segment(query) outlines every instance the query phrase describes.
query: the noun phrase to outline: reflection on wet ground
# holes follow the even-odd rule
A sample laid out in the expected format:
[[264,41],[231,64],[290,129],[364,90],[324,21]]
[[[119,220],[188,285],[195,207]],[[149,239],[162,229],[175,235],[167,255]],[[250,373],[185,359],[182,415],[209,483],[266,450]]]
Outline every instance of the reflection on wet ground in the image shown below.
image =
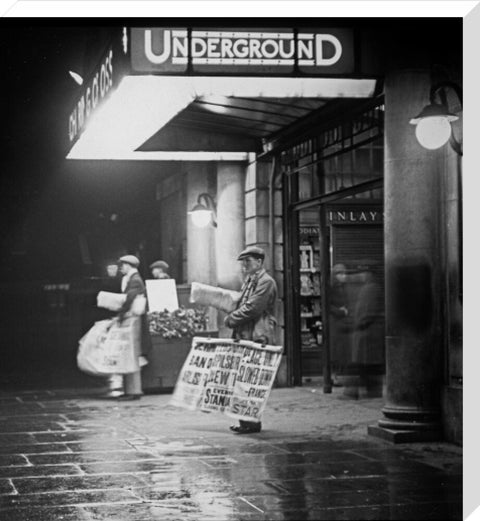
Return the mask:
[[254,436],[240,437],[230,434],[222,416],[195,414],[172,410],[165,396],[149,397],[136,406],[54,393],[26,394],[0,394],[0,517],[1,521],[107,520],[124,521],[171,520],[196,521],[211,520],[434,519],[462,519],[462,471],[460,451],[453,450],[448,459],[427,458],[407,446],[399,447],[371,438],[323,436],[311,431],[277,434],[274,423],[270,430]]

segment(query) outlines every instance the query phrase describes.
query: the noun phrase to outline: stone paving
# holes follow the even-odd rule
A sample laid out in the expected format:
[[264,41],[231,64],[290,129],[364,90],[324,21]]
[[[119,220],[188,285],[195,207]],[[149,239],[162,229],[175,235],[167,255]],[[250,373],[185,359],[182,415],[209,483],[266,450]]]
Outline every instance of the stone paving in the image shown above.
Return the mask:
[[446,443],[395,445],[367,436],[367,426],[379,420],[382,399],[344,400],[339,389],[327,396],[317,387],[273,389],[264,418],[264,430],[259,434],[240,436],[228,432],[229,419],[222,415],[182,411],[169,405],[170,395],[148,395],[135,402],[121,402],[101,397],[102,389],[23,391],[0,392],[0,517],[1,521],[110,520],[120,521],[177,520],[184,521],[370,519],[462,519],[462,449]]

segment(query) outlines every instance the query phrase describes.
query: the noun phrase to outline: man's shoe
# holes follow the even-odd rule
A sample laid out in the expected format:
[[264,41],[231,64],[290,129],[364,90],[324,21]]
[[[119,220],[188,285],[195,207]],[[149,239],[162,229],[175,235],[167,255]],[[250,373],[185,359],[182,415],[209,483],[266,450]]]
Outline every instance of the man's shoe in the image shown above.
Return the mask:
[[261,425],[259,422],[258,426],[236,426],[234,425],[230,426],[230,430],[237,434],[244,434],[257,433],[261,432]]
[[118,397],[117,400],[120,401],[127,401],[140,400],[140,399],[142,395],[138,394],[125,394],[123,395]]
[[111,398],[113,399],[123,395],[124,394],[122,390],[109,390],[111,391],[107,391],[105,394],[101,395],[101,397],[106,398]]

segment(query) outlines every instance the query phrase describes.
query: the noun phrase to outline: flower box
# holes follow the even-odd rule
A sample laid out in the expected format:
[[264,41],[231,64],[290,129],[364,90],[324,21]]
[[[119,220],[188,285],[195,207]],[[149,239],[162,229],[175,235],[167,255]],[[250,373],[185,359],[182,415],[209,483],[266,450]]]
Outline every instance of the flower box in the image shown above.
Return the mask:
[[166,310],[147,313],[147,320],[151,336],[160,336],[166,339],[170,339],[188,337],[193,337],[199,332],[207,330],[207,319],[206,310],[202,308],[184,308],[182,307],[171,312]]
[[[142,385],[144,393],[172,392],[177,380],[178,375],[189,352],[191,347],[192,337],[188,337],[167,339],[163,338],[159,335],[151,335],[152,346],[149,358],[149,364],[142,368]],[[218,337],[218,332],[209,331],[197,332],[194,336],[214,337]]]
[[181,308],[171,312],[165,311],[148,313],[147,317],[152,347],[149,356],[149,364],[142,368],[142,383],[143,391],[147,393],[164,392],[171,392],[175,385],[179,373],[190,350],[193,336],[218,337],[218,331],[207,331],[207,321],[205,309],[199,308]]

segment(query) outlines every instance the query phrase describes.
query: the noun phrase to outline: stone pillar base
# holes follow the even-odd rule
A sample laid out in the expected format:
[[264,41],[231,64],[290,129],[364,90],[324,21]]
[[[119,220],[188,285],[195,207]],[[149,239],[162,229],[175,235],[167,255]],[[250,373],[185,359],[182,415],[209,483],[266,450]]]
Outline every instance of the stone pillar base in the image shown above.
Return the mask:
[[409,430],[407,429],[403,430],[391,429],[377,425],[368,426],[368,434],[372,436],[380,438],[395,444],[399,443],[422,442],[429,442],[440,441],[443,439],[443,435],[440,429],[434,430]]
[[423,442],[438,441],[444,438],[440,421],[440,412],[436,409],[431,409],[416,407],[386,405],[382,410],[385,417],[378,421],[378,425],[368,427],[368,433],[394,443]]

